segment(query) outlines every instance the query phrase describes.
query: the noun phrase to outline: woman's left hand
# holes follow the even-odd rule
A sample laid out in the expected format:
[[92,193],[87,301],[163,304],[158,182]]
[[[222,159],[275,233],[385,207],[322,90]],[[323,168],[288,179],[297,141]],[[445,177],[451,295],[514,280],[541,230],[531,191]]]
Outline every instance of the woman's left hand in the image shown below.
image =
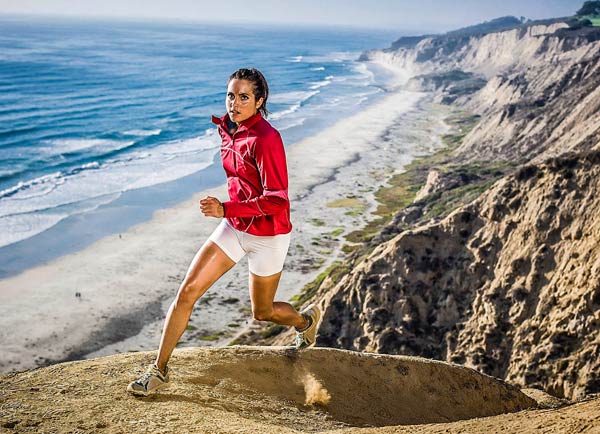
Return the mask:
[[217,218],[224,217],[224,208],[221,202],[216,198],[209,196],[205,198],[200,200],[200,208],[203,214],[208,217],[215,217]]

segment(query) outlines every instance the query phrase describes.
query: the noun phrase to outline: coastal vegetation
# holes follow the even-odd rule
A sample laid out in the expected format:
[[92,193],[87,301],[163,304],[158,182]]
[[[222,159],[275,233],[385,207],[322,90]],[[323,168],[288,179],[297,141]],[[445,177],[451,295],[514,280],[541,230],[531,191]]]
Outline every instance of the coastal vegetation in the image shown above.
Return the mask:
[[600,1],[586,1],[583,5],[577,12],[575,16],[576,21],[571,22],[571,26],[583,27],[590,26],[600,26]]

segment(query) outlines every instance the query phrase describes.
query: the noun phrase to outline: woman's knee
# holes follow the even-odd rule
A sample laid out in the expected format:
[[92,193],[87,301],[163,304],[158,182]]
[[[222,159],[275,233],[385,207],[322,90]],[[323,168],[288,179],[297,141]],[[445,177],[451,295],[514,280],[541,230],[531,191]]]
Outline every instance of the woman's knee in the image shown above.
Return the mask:
[[178,307],[183,307],[192,308],[196,302],[203,294],[206,290],[196,285],[191,282],[187,283],[184,283],[180,288],[176,298],[176,302]]
[[253,317],[255,320],[262,321],[270,321],[273,315],[273,310],[272,306],[270,307],[253,308]]

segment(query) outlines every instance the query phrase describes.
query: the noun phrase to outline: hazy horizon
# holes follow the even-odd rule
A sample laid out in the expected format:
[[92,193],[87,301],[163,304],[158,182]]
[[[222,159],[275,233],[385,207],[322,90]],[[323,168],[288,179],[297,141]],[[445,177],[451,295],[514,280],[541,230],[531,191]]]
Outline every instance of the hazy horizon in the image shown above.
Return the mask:
[[326,2],[315,0],[307,0],[301,3],[271,0],[266,0],[252,4],[251,8],[241,0],[231,0],[223,5],[205,1],[173,0],[168,3],[163,0],[122,2],[115,0],[84,2],[65,0],[49,3],[38,0],[23,0],[17,4],[11,1],[0,0],[0,15],[33,15],[58,17],[164,21],[177,20],[220,24],[227,23],[250,26],[268,24],[277,25],[354,27],[386,30],[427,31],[445,31],[486,21],[502,16],[510,15],[532,19],[540,19],[573,15],[584,2],[568,0],[507,0],[502,3],[468,0],[459,3],[448,0],[380,0],[377,7],[369,7],[363,2],[355,0],[330,0]]

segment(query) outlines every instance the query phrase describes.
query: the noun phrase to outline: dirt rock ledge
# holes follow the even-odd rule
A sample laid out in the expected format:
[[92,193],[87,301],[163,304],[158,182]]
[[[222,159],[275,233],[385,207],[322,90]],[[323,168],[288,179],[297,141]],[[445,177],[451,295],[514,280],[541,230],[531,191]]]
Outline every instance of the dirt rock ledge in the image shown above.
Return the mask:
[[347,432],[459,432],[467,425],[469,432],[492,432],[489,427],[504,426],[505,421],[520,421],[512,430],[525,428],[534,421],[531,431],[557,423],[578,423],[580,428],[600,428],[600,399],[554,409],[540,409],[536,400],[507,383],[459,365],[416,357],[372,354],[325,348],[314,348],[300,352],[288,347],[236,347],[221,348],[188,348],[176,350],[171,361],[172,377],[171,386],[148,398],[130,397],[125,390],[127,383],[138,375],[153,358],[154,352],[121,354],[91,360],[63,363],[47,367],[0,376],[0,432],[82,433],[84,432],[128,433],[133,432],[168,433]]

